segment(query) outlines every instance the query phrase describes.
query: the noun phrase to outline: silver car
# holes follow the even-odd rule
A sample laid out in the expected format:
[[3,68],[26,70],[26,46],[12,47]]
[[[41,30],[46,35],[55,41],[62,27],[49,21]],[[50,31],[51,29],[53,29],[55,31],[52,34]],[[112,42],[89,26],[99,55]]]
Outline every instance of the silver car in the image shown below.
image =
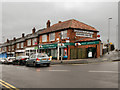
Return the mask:
[[36,54],[32,54],[28,60],[26,60],[26,66],[32,65],[35,66],[45,65],[50,66],[51,59],[50,56],[49,58],[47,54],[43,53],[38,53]]

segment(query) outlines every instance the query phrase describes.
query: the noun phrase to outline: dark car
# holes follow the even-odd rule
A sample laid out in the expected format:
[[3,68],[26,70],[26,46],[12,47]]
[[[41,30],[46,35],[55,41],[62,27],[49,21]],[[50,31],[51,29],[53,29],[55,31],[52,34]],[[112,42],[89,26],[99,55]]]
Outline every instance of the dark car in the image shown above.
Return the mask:
[[13,61],[13,65],[25,65],[27,59],[29,59],[29,56],[17,56],[15,60]]

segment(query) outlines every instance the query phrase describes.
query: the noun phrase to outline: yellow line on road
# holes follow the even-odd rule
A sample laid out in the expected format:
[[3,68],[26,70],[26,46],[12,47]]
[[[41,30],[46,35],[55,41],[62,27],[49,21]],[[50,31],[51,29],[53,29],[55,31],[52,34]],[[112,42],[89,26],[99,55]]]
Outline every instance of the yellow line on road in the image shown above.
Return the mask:
[[14,90],[4,84],[0,82],[1,85],[11,90]]
[[11,85],[8,83],[2,80],[0,80],[0,82],[1,82],[12,88],[16,90],[20,90],[18,89],[12,85]]

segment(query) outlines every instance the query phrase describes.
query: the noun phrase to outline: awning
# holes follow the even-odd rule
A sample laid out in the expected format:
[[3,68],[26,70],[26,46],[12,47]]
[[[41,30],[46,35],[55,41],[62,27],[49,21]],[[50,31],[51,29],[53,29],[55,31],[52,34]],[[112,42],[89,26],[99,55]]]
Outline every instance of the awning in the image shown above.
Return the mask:
[[[39,45],[39,49],[48,49],[57,48],[58,47],[58,43],[54,43],[56,44],[45,44]],[[60,45],[60,48],[65,48],[69,45],[73,45],[74,47],[75,43],[62,43],[62,45]],[[61,44],[60,42],[59,44]]]

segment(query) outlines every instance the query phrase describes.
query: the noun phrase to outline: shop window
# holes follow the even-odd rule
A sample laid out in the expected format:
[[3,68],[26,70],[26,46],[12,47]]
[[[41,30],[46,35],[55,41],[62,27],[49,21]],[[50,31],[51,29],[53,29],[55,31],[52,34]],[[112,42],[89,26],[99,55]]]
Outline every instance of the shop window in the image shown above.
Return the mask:
[[37,42],[37,38],[34,38],[32,41],[32,45],[36,45]]
[[57,57],[57,49],[52,49],[51,52],[51,56],[53,57]]
[[42,42],[47,42],[47,35],[42,35]]
[[50,33],[49,36],[49,41],[55,41],[55,33]]
[[27,46],[31,46],[31,39],[29,40],[27,40]]
[[62,36],[62,40],[63,39],[67,38],[67,30],[63,31],[61,31]]

